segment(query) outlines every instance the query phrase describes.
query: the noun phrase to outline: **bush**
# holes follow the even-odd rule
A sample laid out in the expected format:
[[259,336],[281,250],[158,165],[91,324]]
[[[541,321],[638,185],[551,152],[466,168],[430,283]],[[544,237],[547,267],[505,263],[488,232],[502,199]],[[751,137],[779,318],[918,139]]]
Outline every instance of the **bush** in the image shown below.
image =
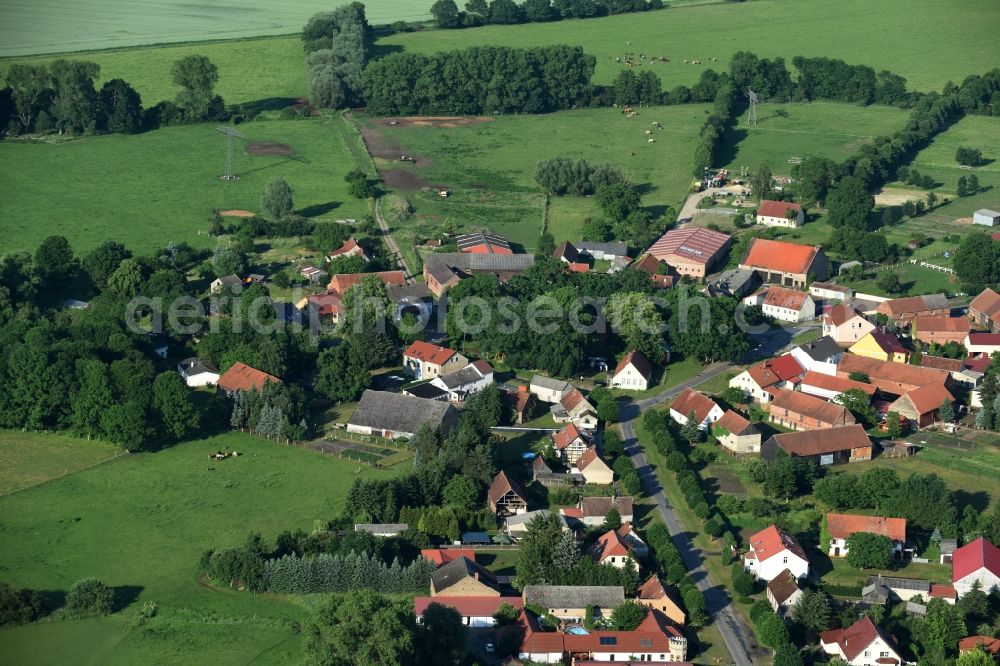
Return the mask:
[[748,612],[750,619],[756,625],[765,614],[773,613],[770,603],[764,600],[757,600],[752,605]]
[[66,599],[65,612],[69,615],[75,617],[82,617],[90,615],[106,615],[112,613],[114,606],[114,590],[98,579],[91,578],[76,582],[71,589]]
[[41,596],[38,592],[27,589],[17,589],[4,583],[0,583],[0,626],[24,624],[35,620],[43,614],[43,605]]

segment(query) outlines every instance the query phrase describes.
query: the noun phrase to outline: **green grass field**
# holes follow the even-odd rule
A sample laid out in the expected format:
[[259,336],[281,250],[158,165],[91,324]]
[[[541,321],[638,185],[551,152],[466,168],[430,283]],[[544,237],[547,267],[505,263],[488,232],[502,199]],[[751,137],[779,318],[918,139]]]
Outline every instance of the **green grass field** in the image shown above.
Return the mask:
[[[833,57],[906,76],[909,86],[919,90],[938,89],[948,80],[960,81],[968,74],[985,72],[1000,56],[1000,50],[994,37],[1000,30],[1000,14],[991,0],[979,0],[958,4],[924,0],[885,0],[877,3],[855,0],[830,3],[819,0],[804,0],[791,4],[777,0],[759,0],[751,3],[707,5],[597,19],[516,26],[489,26],[479,29],[398,34],[379,41],[382,46],[400,46],[410,51],[431,52],[482,45],[533,46],[564,43],[583,46],[586,52],[597,56],[597,82],[609,83],[623,66],[615,60],[627,52],[670,57],[670,63],[643,64],[638,70],[651,69],[662,79],[666,88],[695,82],[704,68],[726,70],[732,53],[746,49],[764,57],[784,57],[789,64],[794,55]],[[982,50],[960,46],[978,43],[993,54],[991,58]],[[701,59],[702,65],[684,64],[685,60]]]
[[49,145],[0,142],[0,187],[5,193],[0,209],[0,246],[4,251],[33,250],[44,237],[54,234],[64,234],[79,253],[112,238],[139,252],[174,241],[185,241],[197,246],[211,246],[215,241],[207,235],[211,208],[259,210],[260,197],[266,183],[276,177],[285,177],[293,188],[296,209],[309,216],[355,218],[368,212],[367,202],[350,197],[342,177],[355,166],[344,140],[340,117],[291,121],[261,121],[239,126],[250,140],[286,143],[294,149],[293,157],[251,156],[238,149],[234,163],[238,181],[222,181],[217,177],[224,172],[226,139],[208,124],[166,128],[145,134],[87,137]]
[[[275,3],[264,0],[250,0],[237,5],[223,0],[204,0],[197,4],[174,0],[155,2],[123,2],[112,0],[57,0],[41,3],[24,0],[11,0],[4,5],[5,20],[0,28],[0,55],[17,55],[99,49],[187,41],[199,41],[297,33],[311,15],[339,6],[322,0],[299,0],[293,3]],[[378,24],[401,20],[421,20],[429,17],[430,4],[424,0],[367,0],[365,4],[368,21]]]
[[0,457],[5,463],[0,469],[0,496],[87,468],[113,458],[119,451],[112,445],[98,441],[89,441],[68,437],[10,431],[0,431]]
[[[78,579],[93,575],[122,590],[131,607],[111,617],[70,622],[47,622],[0,631],[0,662],[29,664],[36,663],[286,663],[299,658],[300,640],[291,625],[308,617],[303,607],[282,599],[209,589],[196,579],[198,557],[207,548],[237,545],[253,530],[272,540],[282,529],[311,529],[315,521],[332,519],[342,507],[344,495],[355,476],[384,477],[394,474],[305,450],[232,433],[151,454],[131,455],[0,499],[0,532],[5,546],[0,552],[0,573],[4,582],[44,590],[66,590]],[[157,617],[143,627],[130,626],[129,618],[146,602],[155,602],[161,608]],[[240,457],[219,462],[207,460],[208,453],[220,449],[240,451]],[[31,473],[37,464],[27,459],[21,477]]]
[[[609,162],[623,169],[630,179],[642,187],[644,205],[661,214],[666,206],[680,207],[690,182],[690,165],[698,133],[708,107],[702,105],[642,108],[637,117],[627,118],[615,109],[585,109],[542,115],[501,116],[492,121],[447,128],[393,125],[370,119],[364,121],[368,129],[378,132],[380,148],[417,157],[415,167],[393,161],[392,168],[404,169],[424,181],[456,190],[447,200],[398,187],[396,193],[406,195],[415,208],[416,220],[429,225],[442,224],[449,218],[460,225],[490,226],[491,219],[502,223],[496,231],[510,235],[511,240],[533,250],[541,229],[540,190],[534,180],[535,167],[540,160],[558,156],[581,157],[591,162]],[[583,220],[600,212],[590,197],[553,197],[550,201],[549,228],[558,241],[567,239],[580,240]],[[504,223],[504,215],[510,216],[504,205],[525,213]],[[645,132],[657,120],[666,128],[647,137]],[[386,158],[379,165],[389,166]],[[479,213],[470,212],[480,205]]]
[[[952,201],[927,215],[928,223],[940,226],[941,222],[951,223],[958,218],[971,218],[973,212],[979,208],[1000,209],[1000,118],[980,116],[967,116],[936,137],[928,147],[919,152],[910,166],[921,173],[931,175],[938,184],[934,190],[940,197],[946,196]],[[959,167],[955,161],[955,151],[960,146],[979,148],[990,163],[973,171]],[[958,178],[974,173],[978,177],[982,190],[976,195],[961,198],[955,197]],[[954,228],[945,228],[951,233],[958,233],[968,230],[970,219]],[[908,187],[897,182],[897,186]]]
[[793,166],[788,160],[795,157],[822,156],[839,162],[856,153],[862,144],[868,143],[875,136],[892,134],[904,126],[909,112],[893,107],[878,106],[860,107],[855,105],[821,102],[800,104],[758,104],[758,125],[752,128],[746,126],[746,113],[740,119],[738,128],[732,133],[733,145],[726,146],[728,162],[721,165],[733,169],[747,166],[752,174],[761,163],[769,163],[775,174],[790,175]]

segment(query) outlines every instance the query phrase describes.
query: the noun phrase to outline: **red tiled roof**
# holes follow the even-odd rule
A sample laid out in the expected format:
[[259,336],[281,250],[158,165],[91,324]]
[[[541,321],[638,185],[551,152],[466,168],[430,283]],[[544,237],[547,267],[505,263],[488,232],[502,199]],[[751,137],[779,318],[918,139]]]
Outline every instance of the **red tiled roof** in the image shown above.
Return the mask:
[[882,351],[887,354],[900,353],[905,353],[908,351],[901,343],[898,337],[884,328],[877,328],[872,330],[869,334]]
[[788,209],[793,210],[797,212],[801,209],[801,205],[797,203],[769,200],[761,200],[760,205],[757,211],[757,215],[769,217],[786,218]]
[[859,423],[851,425],[819,430],[790,432],[773,435],[772,438],[782,450],[790,455],[807,456],[813,456],[860,448],[871,447],[871,441],[864,429]]
[[982,333],[970,332],[968,336],[970,344],[977,345],[993,345],[1000,346],[1000,333]]
[[341,300],[340,296],[335,293],[328,293],[321,294],[313,294],[308,297],[309,304],[316,308],[319,316],[325,316],[339,313]]
[[[589,447],[576,462],[575,464],[578,470],[582,471],[586,469],[589,465],[598,460],[605,462],[599,456],[595,447]],[[604,463],[606,467],[608,465]]]
[[488,492],[488,498],[491,504],[495,504],[508,493],[511,492],[523,499],[527,499],[523,490],[517,482],[507,476],[505,471],[501,470],[494,478]]
[[443,365],[457,353],[453,350],[422,341],[418,340],[412,343],[404,352],[404,356],[417,359],[421,361],[437,365]]
[[813,371],[808,371],[804,376],[801,383],[803,387],[807,386],[811,386],[822,389],[842,393],[848,390],[860,390],[869,396],[874,395],[876,389],[873,385],[848,379]]
[[768,527],[752,535],[748,541],[753,557],[762,562],[787,550],[804,560],[808,559],[800,544],[789,534],[773,524]]
[[786,409],[790,412],[814,419],[824,424],[837,425],[846,425],[855,423],[855,417],[844,407],[805,393],[781,389],[775,392],[775,396],[771,403],[771,412],[775,413],[775,409]]
[[981,568],[985,568],[996,576],[1000,576],[1000,548],[980,536],[972,542],[955,550],[953,554],[952,565],[952,581],[956,582]]
[[718,406],[715,402],[703,394],[694,390],[687,388],[677,396],[671,406],[671,409],[685,416],[685,417],[694,411],[696,421],[700,424],[707,418],[712,410]]
[[828,631],[820,634],[821,642],[827,644],[838,643],[847,661],[851,662],[881,634],[878,628],[868,616],[864,616],[848,628]]
[[745,257],[740,262],[740,266],[764,269],[779,272],[795,274],[807,274],[813,262],[819,251],[819,247],[803,245],[781,241],[758,238],[751,242]]
[[740,435],[750,426],[750,422],[745,418],[733,410],[727,410],[721,418],[715,422],[714,427],[722,428],[732,434],[736,435]]
[[929,333],[933,332],[966,333],[970,332],[970,323],[968,319],[964,317],[930,316],[918,316],[914,318],[913,323],[918,334],[922,332]]
[[609,531],[601,535],[593,545],[588,549],[588,553],[595,562],[599,564],[611,557],[620,557],[629,555],[629,550],[614,529]]
[[957,593],[953,585],[949,585],[932,583],[930,588],[929,595],[932,597],[938,597],[948,599],[957,599]]
[[908,390],[907,386],[915,388],[933,383],[944,383],[950,375],[945,371],[922,367],[909,364],[892,362],[851,354],[844,354],[838,363],[837,373],[846,376],[855,372],[860,372],[869,376],[871,383],[881,390],[894,395],[900,395]]
[[523,608],[524,602],[522,597],[472,596],[435,596],[433,597],[415,597],[413,602],[415,616],[422,616],[426,610],[432,603],[436,603],[453,608],[464,617],[491,617],[505,602],[518,610]]
[[334,275],[328,285],[328,291],[334,292],[342,297],[349,288],[358,284],[367,276],[375,276],[388,286],[401,286],[406,284],[405,275],[401,270],[370,273],[340,274]]
[[878,306],[880,311],[888,311],[889,314],[901,316],[939,309],[944,309],[947,305],[947,298],[940,294],[928,294],[889,300],[882,303]]
[[771,285],[767,290],[764,297],[763,303],[773,307],[798,311],[801,309],[809,296],[808,293],[775,285]]
[[964,638],[960,640],[958,646],[960,654],[964,652],[972,650],[981,645],[989,653],[996,655],[1000,655],[1000,639],[984,635],[975,635]]
[[856,316],[860,316],[859,312],[849,304],[842,303],[828,307],[823,317],[827,323],[836,326],[840,326]]
[[709,264],[727,247],[731,239],[728,235],[708,229],[695,227],[668,231],[648,249],[648,253],[656,258],[665,260],[669,257],[679,256],[688,261],[701,264]]
[[885,536],[894,541],[904,542],[906,538],[906,519],[877,516],[869,516],[849,514],[827,513],[827,530],[832,538],[846,539],[855,533],[862,532]]
[[253,389],[261,391],[267,382],[281,383],[280,379],[274,376],[251,367],[240,362],[236,362],[218,379],[217,386],[227,392],[243,391]]
[[971,370],[982,373],[985,373],[991,363],[991,359],[988,357],[981,357],[983,358],[966,359],[964,363],[964,367]]
[[934,411],[940,408],[945,400],[952,401],[955,399],[950,392],[945,388],[944,384],[930,384],[920,388],[910,391],[903,396],[912,403],[918,414],[926,414]]
[[472,561],[475,561],[475,551],[471,549],[444,549],[437,548],[433,549],[422,549],[421,554],[424,558],[440,566],[460,557],[465,557]]
[[761,362],[747,368],[747,372],[758,386],[762,388],[767,388],[783,381],[794,381],[804,370],[795,358],[790,354],[786,354],[779,357]]
[[975,311],[984,314],[990,319],[995,321],[1000,320],[1000,294],[992,289],[987,288],[971,301],[969,308],[970,311]]
[[520,641],[516,652],[540,654],[575,653],[590,653],[611,650],[628,653],[669,652],[670,637],[684,637],[680,630],[669,624],[665,616],[655,609],[648,609],[644,620],[632,631],[596,631],[582,635],[540,630],[535,615],[523,608],[513,626],[502,628],[501,632],[513,634]]
[[653,574],[642,584],[638,590],[637,595],[637,599],[648,600],[665,598],[668,596],[665,588],[657,575]]
[[964,367],[964,361],[961,359],[954,359],[934,356],[923,354],[920,359],[920,366],[953,372],[960,372]]
[[361,251],[356,254],[368,258],[363,248],[361,248],[354,238],[349,238],[341,247],[330,252],[328,256],[332,259],[348,254],[357,249]]
[[580,402],[585,400],[584,396],[578,389],[574,387],[561,399],[560,403],[562,407],[568,411],[572,410],[578,406]]
[[586,445],[586,441],[582,436],[575,424],[571,423],[552,435],[553,444],[556,450],[562,450],[568,446],[577,439],[582,439]]
[[612,375],[614,377],[624,370],[631,364],[645,379],[649,379],[652,371],[651,364],[642,352],[638,350],[631,350],[618,363]]

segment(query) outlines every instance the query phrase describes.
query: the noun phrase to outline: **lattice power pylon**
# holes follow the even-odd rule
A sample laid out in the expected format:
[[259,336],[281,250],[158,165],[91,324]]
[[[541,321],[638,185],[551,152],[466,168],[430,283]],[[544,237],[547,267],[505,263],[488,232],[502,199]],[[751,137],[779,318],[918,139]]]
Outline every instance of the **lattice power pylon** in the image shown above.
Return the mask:
[[748,114],[748,125],[753,126],[757,126],[757,116],[756,107],[758,100],[757,94],[751,90],[747,90],[747,96],[750,102]]
[[227,142],[226,163],[225,174],[220,178],[224,180],[234,180],[240,178],[233,173],[233,144],[235,139],[245,139],[245,136],[234,128],[226,126],[217,126],[216,130],[227,136]]

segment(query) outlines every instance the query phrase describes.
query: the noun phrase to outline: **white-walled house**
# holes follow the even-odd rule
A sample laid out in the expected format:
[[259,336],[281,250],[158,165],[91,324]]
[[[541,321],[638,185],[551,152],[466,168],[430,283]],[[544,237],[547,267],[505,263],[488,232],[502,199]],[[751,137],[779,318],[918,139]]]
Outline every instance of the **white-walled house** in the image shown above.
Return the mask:
[[765,315],[777,320],[795,323],[815,318],[815,303],[807,292],[787,288],[776,285],[771,285],[765,289],[744,299],[744,303],[749,306],[759,305]]
[[832,337],[824,336],[791,349],[790,353],[805,371],[812,371],[833,376],[837,375],[837,364],[845,352]]
[[822,332],[824,336],[829,336],[842,346],[850,346],[857,342],[875,329],[875,325],[869,321],[852,306],[845,303],[841,303],[828,308],[822,318]]
[[712,424],[722,418],[724,412],[718,404],[703,394],[688,388],[678,395],[670,407],[670,415],[673,420],[681,425],[687,424],[688,417],[693,411],[700,430],[707,431]]
[[441,376],[437,376],[429,383],[447,393],[448,400],[455,402],[463,402],[469,395],[480,392],[490,386],[493,382],[493,368],[484,360],[476,360],[460,370]]
[[547,403],[558,403],[574,388],[567,382],[536,374],[530,379],[529,389],[531,394],[535,395],[539,401]]
[[983,591],[988,594],[994,588],[1000,589],[1000,549],[985,538],[980,537],[970,543],[955,550],[952,556],[952,577],[953,585],[959,597],[969,592],[978,580]]
[[[761,200],[756,216],[756,223],[766,226],[786,227],[793,228],[801,226],[804,221],[804,213],[800,204],[789,202],[769,200]],[[790,211],[795,213],[790,219]]]
[[192,357],[184,360],[178,364],[178,372],[184,379],[188,387],[197,387],[214,385],[218,382],[220,375],[217,369],[209,362],[200,360],[196,357]]
[[828,513],[826,517],[826,528],[830,538],[828,553],[831,557],[845,557],[848,553],[847,540],[853,535],[860,532],[885,536],[891,541],[894,552],[901,550],[906,540],[906,530],[907,522],[905,518],[899,518],[850,514]]
[[847,628],[828,631],[820,633],[820,645],[827,654],[842,659],[852,666],[887,666],[905,664],[893,643],[882,633],[869,616],[865,616]]
[[808,576],[809,563],[804,550],[794,538],[773,524],[749,538],[749,550],[744,556],[744,569],[764,581],[770,581],[787,569],[797,579]]
[[784,388],[792,390],[800,380],[804,370],[797,360],[788,354],[779,357],[754,364],[731,379],[728,385],[742,390],[747,397],[758,403],[769,403],[772,399],[775,392]]
[[652,376],[652,365],[640,350],[632,350],[627,353],[616,366],[610,378],[610,387],[634,390],[647,390]]

